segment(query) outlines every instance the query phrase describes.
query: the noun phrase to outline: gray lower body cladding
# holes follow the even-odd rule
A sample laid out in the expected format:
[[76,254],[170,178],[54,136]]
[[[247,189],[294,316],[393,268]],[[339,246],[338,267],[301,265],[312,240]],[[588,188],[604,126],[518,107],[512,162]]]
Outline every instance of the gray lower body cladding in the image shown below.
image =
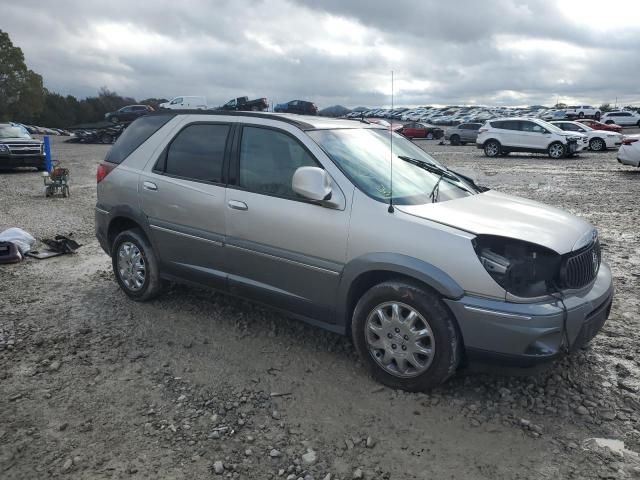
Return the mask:
[[569,350],[575,350],[587,344],[599,331],[608,317],[613,297],[613,286],[611,273],[609,267],[603,263],[594,284],[586,291],[567,295],[564,299],[566,310],[566,327],[564,309],[560,300],[522,304],[469,296],[456,300],[444,299],[456,318],[461,330],[467,354],[470,359],[497,361],[517,366],[527,367],[553,360],[564,353],[568,337]]

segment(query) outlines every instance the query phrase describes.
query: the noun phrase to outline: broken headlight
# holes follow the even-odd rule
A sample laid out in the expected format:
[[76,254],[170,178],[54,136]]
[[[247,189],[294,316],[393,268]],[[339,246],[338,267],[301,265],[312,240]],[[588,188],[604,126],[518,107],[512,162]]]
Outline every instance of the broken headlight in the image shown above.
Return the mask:
[[474,248],[481,263],[494,280],[508,292],[519,297],[535,297],[544,295],[553,290],[553,284],[557,283],[561,262],[561,256],[550,249],[528,242],[504,237],[488,235],[479,235],[473,241]]

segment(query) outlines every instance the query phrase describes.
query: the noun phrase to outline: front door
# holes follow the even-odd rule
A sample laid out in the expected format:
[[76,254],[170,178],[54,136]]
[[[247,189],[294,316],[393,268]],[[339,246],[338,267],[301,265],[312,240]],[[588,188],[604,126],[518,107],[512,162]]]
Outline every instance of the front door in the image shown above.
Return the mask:
[[243,126],[235,155],[235,185],[229,184],[226,200],[226,248],[230,267],[229,286],[232,291],[316,320],[333,321],[334,306],[341,272],[346,258],[347,234],[350,208],[338,186],[334,186],[331,207],[305,200],[292,190],[292,178],[297,168],[305,166],[322,167],[300,140],[287,131],[261,126]]
[[150,224],[153,245],[158,250],[163,272],[191,280],[196,280],[216,288],[226,289],[226,281],[224,249],[225,221],[225,187],[223,183],[223,169],[227,140],[231,128],[230,124],[197,122],[185,125],[165,148],[154,165],[148,165],[140,178],[138,187],[141,197],[143,210]]

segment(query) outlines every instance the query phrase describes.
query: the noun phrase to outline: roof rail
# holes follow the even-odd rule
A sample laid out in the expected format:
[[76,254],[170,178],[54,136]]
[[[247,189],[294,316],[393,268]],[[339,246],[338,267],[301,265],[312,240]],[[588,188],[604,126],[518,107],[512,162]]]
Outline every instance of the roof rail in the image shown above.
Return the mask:
[[209,115],[228,116],[251,117],[261,118],[280,121],[293,125],[303,130],[313,129],[315,127],[312,124],[287,116],[287,114],[282,114],[267,112],[241,111],[209,110],[196,109],[190,110],[191,109],[180,110],[177,109],[173,110],[158,110],[147,115],[182,115],[186,114],[193,115]]

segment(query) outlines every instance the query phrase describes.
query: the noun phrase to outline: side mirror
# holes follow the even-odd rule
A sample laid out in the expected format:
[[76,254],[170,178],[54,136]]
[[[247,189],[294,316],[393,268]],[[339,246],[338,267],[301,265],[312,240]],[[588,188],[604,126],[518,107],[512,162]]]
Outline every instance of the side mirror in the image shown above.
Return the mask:
[[292,188],[294,192],[308,199],[316,201],[322,201],[329,200],[332,194],[331,181],[330,177],[324,169],[316,167],[300,167],[294,173],[292,181]]

